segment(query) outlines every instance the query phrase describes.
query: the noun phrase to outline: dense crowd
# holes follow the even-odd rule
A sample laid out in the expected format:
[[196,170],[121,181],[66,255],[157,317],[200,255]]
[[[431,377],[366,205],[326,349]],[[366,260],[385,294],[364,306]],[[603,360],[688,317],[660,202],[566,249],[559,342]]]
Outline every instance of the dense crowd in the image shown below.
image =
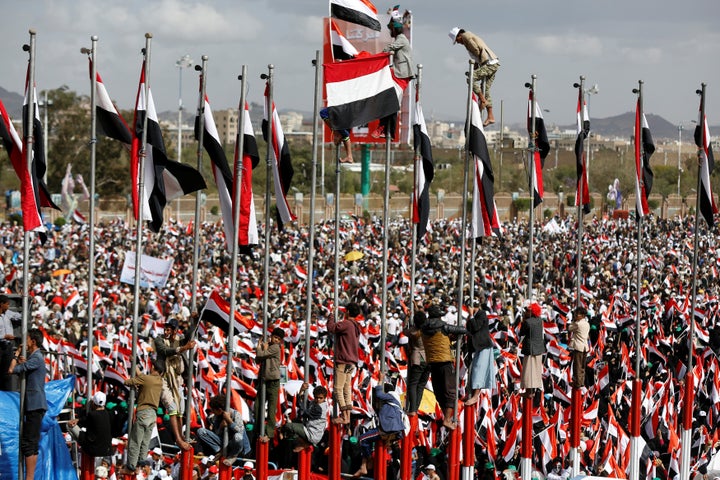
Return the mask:
[[[540,306],[547,352],[542,358],[542,392],[535,397],[533,464],[539,478],[568,475],[570,402],[572,385],[567,331],[576,305],[586,309],[590,328],[587,373],[582,390],[583,405],[581,469],[589,474],[626,476],[630,453],[628,425],[632,381],[638,374],[643,381],[642,440],[642,471],[650,478],[671,479],[678,471],[683,385],[687,374],[694,375],[696,384],[691,455],[695,471],[702,473],[720,444],[720,327],[716,321],[718,309],[718,237],[701,228],[696,269],[693,273],[694,218],[646,219],[642,233],[640,298],[641,372],[635,372],[637,284],[637,224],[632,220],[593,219],[584,225],[578,299],[576,226],[572,219],[553,218],[553,229],[535,224],[532,298],[527,298],[529,225],[521,222],[504,223],[501,235],[470,244],[463,262],[460,257],[463,234],[459,220],[434,220],[415,258],[415,291],[410,293],[412,252],[410,223],[395,218],[389,225],[385,345],[381,345],[383,230],[380,220],[349,217],[340,222],[339,292],[334,285],[334,223],[329,221],[316,225],[314,272],[306,272],[309,234],[306,226],[271,229],[268,279],[267,334],[282,328],[281,351],[282,377],[277,415],[268,414],[268,427],[257,428],[253,409],[262,375],[255,357],[263,325],[263,246],[240,258],[236,299],[240,314],[251,321],[233,340],[232,408],[240,413],[247,435],[254,441],[256,432],[270,432],[270,460],[280,468],[296,466],[292,437],[284,426],[299,417],[305,389],[323,385],[333,399],[333,336],[327,332],[337,294],[341,316],[350,302],[361,307],[358,358],[349,423],[343,423],[343,472],[356,472],[364,458],[359,439],[374,426],[373,388],[382,377],[404,398],[408,368],[406,327],[410,326],[413,312],[438,311],[445,322],[463,326],[478,308],[487,312],[496,371],[494,388],[482,391],[477,404],[476,468],[481,479],[514,474],[519,467],[518,428],[522,414],[520,332],[523,313],[532,301]],[[30,321],[45,333],[45,350],[67,354],[46,356],[50,379],[77,372],[78,398],[85,396],[89,260],[95,260],[93,389],[107,392],[107,408],[113,410],[116,460],[123,454],[128,391],[122,381],[130,376],[134,287],[119,282],[126,252],[135,249],[135,232],[122,221],[96,226],[96,252],[89,253],[88,225],[67,225],[30,249]],[[193,226],[169,222],[159,234],[144,234],[144,254],[175,261],[165,288],[141,289],[138,360],[147,372],[154,354],[153,341],[172,319],[185,334],[193,331]],[[196,335],[192,430],[212,424],[211,398],[222,394],[227,375],[226,331],[202,321]],[[220,224],[201,224],[196,302],[199,312],[213,291],[229,300],[231,260]],[[413,450],[414,477],[430,465],[442,475],[449,425],[428,383],[417,412],[420,427]],[[23,229],[5,224],[0,229],[0,256],[7,293],[22,292]],[[468,338],[461,334],[450,338],[462,342],[458,398],[467,397]],[[327,434],[314,443],[313,471],[327,472]],[[693,370],[687,372],[689,321],[695,317]],[[460,316],[458,312],[458,265],[467,265]],[[213,456],[198,461],[198,476],[212,478]],[[390,442],[391,476],[397,473],[400,453],[397,442]],[[307,275],[312,277],[312,321],[306,325]],[[173,444],[167,415],[159,417],[161,440]],[[343,260],[348,251],[362,252],[362,259]],[[695,316],[691,315],[693,277],[696,288]],[[310,329],[311,351],[305,352],[305,330]],[[462,428],[463,405],[460,401],[458,428]],[[477,259],[471,277],[470,258]],[[252,459],[252,450],[239,456]],[[166,448],[167,463],[174,461]],[[169,467],[166,476],[178,473]]]

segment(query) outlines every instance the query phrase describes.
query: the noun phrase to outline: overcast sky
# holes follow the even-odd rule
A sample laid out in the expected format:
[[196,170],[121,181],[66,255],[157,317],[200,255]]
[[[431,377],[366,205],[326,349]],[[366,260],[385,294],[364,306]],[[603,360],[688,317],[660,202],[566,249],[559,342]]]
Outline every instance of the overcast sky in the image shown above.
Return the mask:
[[[465,110],[467,55],[463,46],[451,44],[447,32],[455,25],[482,36],[502,62],[493,89],[497,118],[501,99],[506,123],[524,119],[527,94],[524,84],[537,74],[537,98],[545,113],[546,123],[574,124],[578,92],[571,86],[584,74],[588,88],[597,83],[600,92],[590,98],[590,117],[604,118],[633,110],[636,98],[632,91],[643,80],[645,112],[657,114],[675,124],[696,119],[699,99],[694,92],[707,82],[707,115],[712,126],[720,122],[720,1],[620,0],[583,1],[551,0],[503,0],[492,2],[444,0],[407,0],[399,7],[413,12],[413,44],[415,60],[423,65],[423,103],[426,119],[463,119]],[[266,72],[268,63],[275,66],[275,100],[278,108],[311,111],[315,73],[311,65],[322,39],[322,18],[328,14],[328,0],[219,0],[213,1],[173,0],[36,0],[27,2],[5,1],[1,21],[2,37],[0,85],[10,91],[22,93],[27,57],[21,46],[29,41],[29,28],[37,30],[36,79],[39,90],[59,88],[62,84],[81,94],[90,94],[86,60],[79,48],[91,46],[90,35],[99,36],[97,66],[112,98],[123,108],[133,107],[146,32],[152,32],[150,83],[158,112],[178,109],[179,72],[175,62],[186,53],[199,63],[202,55],[208,55],[208,96],[214,109],[237,107],[241,84],[236,78],[245,64],[250,78],[249,101],[261,102],[264,87],[258,75]],[[194,112],[197,101],[197,72],[186,68],[182,74],[184,106]],[[382,14],[395,3],[374,2]]]

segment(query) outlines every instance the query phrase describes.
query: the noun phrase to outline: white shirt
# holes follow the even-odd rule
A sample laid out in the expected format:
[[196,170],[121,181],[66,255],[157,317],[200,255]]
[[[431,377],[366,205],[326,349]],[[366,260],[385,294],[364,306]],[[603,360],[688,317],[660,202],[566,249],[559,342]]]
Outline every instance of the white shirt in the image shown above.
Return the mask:
[[5,313],[0,316],[0,340],[5,338],[6,335],[13,335],[14,337],[14,332],[12,322],[13,319],[21,318],[23,316],[19,313],[8,309]]

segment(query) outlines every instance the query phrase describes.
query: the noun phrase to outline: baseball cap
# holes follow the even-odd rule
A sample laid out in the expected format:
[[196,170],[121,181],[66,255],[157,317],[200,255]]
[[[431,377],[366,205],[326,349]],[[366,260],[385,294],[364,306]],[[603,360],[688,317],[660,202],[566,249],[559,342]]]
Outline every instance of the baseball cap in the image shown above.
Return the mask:
[[162,449],[158,447],[156,447],[152,449],[152,452],[153,454],[162,455]]
[[108,476],[108,468],[102,465],[100,465],[96,467],[95,472],[95,476],[99,478],[107,478]]
[[217,465],[213,465],[207,470],[211,473],[218,473],[218,469]]
[[92,400],[95,405],[102,407],[104,407],[106,403],[106,396],[104,392],[100,391],[98,391],[93,395]]
[[436,468],[435,467],[433,464],[429,464],[424,468],[427,470],[431,470],[435,471]]
[[246,469],[253,469],[253,463],[249,461],[247,461],[243,464],[243,468]]
[[456,39],[460,29],[459,27],[453,27],[448,34],[448,35],[451,39],[453,44],[455,44],[457,43]]

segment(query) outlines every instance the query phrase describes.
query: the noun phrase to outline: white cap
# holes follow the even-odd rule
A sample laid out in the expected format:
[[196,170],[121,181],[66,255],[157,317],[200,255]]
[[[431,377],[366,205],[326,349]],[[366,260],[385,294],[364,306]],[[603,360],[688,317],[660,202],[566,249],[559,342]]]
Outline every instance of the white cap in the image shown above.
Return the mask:
[[431,470],[435,471],[435,466],[433,464],[429,464],[424,468],[427,470]]
[[162,455],[162,449],[158,447],[156,447],[152,449],[152,452],[153,454]]
[[[451,39],[454,45],[455,44],[457,43],[456,39],[460,29],[459,27],[453,27],[448,34],[448,35]],[[434,470],[434,465],[433,468]]]
[[248,461],[247,461],[243,464],[243,468],[246,469],[253,469],[254,466],[252,462]]
[[102,391],[98,391],[93,395],[92,400],[95,405],[102,407],[104,407],[106,403],[106,395]]
[[96,467],[95,472],[95,476],[99,478],[108,478],[108,468],[102,465],[100,465]]

